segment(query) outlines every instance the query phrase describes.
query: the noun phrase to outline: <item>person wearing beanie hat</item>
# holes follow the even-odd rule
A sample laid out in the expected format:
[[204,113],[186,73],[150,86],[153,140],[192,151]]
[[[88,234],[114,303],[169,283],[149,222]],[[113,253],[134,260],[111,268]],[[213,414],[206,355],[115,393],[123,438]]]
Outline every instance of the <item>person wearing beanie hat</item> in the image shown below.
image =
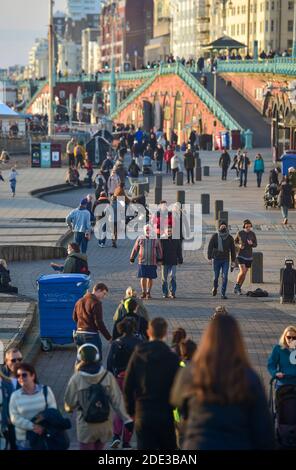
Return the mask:
[[251,267],[253,259],[253,250],[257,245],[257,239],[255,234],[252,229],[252,223],[249,219],[245,219],[243,223],[243,230],[238,232],[235,238],[235,243],[239,249],[237,256],[240,271],[239,272],[234,290],[234,293],[242,295],[241,288],[246,277],[248,271]]
[[[112,436],[112,410],[119,415],[123,422],[126,430],[132,434],[133,430],[133,423],[132,419],[127,413],[122,394],[118,384],[112,373],[107,371],[102,365],[98,348],[92,344],[84,343],[78,350],[78,362],[75,368],[75,372],[70,379],[66,389],[64,401],[65,411],[71,413],[77,409],[76,425],[77,439],[79,443],[80,450],[103,450],[107,442],[111,440]],[[88,412],[91,405],[90,398],[95,395],[96,403],[99,398],[101,403],[105,404],[104,410],[108,415],[107,419],[102,422],[89,422],[85,420],[85,414],[86,412],[84,404],[87,399],[87,404]],[[101,384],[101,390],[97,387],[92,387]],[[106,406],[107,399],[109,404]]]
[[81,253],[85,254],[87,250],[88,240],[90,239],[91,227],[91,218],[90,213],[87,209],[87,199],[85,198],[80,201],[80,206],[69,213],[66,218],[66,222],[69,227],[74,233],[74,242],[78,244],[81,250]]
[[222,274],[221,299],[227,299],[226,292],[228,279],[229,263],[229,258],[231,258],[231,265],[233,269],[236,257],[234,239],[230,234],[228,230],[227,223],[221,219],[219,222],[219,228],[217,233],[213,234],[209,243],[208,248],[208,258],[213,264],[214,277],[214,281],[212,291],[212,295],[217,296],[218,282],[221,270]]
[[106,234],[107,224],[99,221],[106,218],[107,213],[110,202],[105,191],[102,191],[99,196],[99,197],[95,202],[93,208],[94,215],[96,220],[95,231],[96,238],[98,239],[98,244],[100,248],[104,248],[106,241]]

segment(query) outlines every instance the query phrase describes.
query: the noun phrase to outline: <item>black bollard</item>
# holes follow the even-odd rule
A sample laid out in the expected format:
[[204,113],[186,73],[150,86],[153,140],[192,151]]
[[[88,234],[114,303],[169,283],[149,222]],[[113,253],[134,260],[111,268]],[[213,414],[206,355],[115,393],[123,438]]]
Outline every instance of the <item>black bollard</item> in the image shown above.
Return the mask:
[[215,200],[215,220],[217,221],[219,218],[219,212],[222,211],[223,211],[223,200]]
[[155,204],[159,204],[161,202],[162,198],[162,188],[157,188],[157,186],[154,190],[154,202]]
[[177,173],[177,177],[176,182],[177,186],[183,186],[183,172],[178,171],[180,172]]
[[202,210],[202,214],[210,214],[210,195],[208,194],[201,194],[201,200]]
[[184,190],[180,190],[178,191],[177,192],[177,203],[178,201],[181,205],[184,204],[185,204],[185,192]]
[[208,166],[204,166],[203,169],[203,175],[206,176],[210,176],[210,167]]
[[196,167],[195,170],[195,177],[196,181],[201,181],[202,179],[202,171],[201,167]]
[[250,271],[250,282],[253,283],[263,283],[263,253],[261,252],[253,252],[253,260],[252,265]]
[[155,175],[155,188],[162,188],[162,175]]
[[228,226],[228,211],[219,211],[218,214],[217,225],[219,222],[220,221],[224,221]]
[[196,167],[199,167],[200,169],[201,165],[201,160],[198,156],[196,159]]

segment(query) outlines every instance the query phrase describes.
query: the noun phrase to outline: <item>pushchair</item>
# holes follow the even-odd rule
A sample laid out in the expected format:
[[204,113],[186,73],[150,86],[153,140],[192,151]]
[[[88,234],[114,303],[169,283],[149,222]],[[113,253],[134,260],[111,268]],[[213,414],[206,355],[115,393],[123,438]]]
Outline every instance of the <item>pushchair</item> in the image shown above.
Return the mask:
[[[270,409],[274,423],[275,429],[275,433],[278,446],[283,449],[296,449],[296,385],[290,384],[283,385],[277,388],[273,386],[277,379],[275,377],[270,380],[270,388],[269,401]],[[285,376],[285,378],[289,378],[289,376]],[[292,377],[295,381],[295,376]]]
[[264,194],[264,202],[265,208],[267,211],[268,207],[274,208],[278,207],[278,193],[279,193],[277,185],[275,183],[271,183],[266,186]]
[[143,160],[143,164],[142,169],[143,175],[149,175],[153,174],[152,166],[151,157],[147,155],[144,155]]

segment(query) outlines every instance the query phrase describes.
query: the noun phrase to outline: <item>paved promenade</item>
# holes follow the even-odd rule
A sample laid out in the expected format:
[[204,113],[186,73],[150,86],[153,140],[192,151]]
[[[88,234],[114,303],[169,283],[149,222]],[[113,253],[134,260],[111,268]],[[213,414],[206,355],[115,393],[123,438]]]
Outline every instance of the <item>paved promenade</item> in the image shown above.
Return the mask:
[[[153,299],[146,302],[151,317],[162,315],[169,321],[169,341],[173,329],[182,325],[191,337],[198,342],[215,306],[223,302],[240,323],[252,363],[267,386],[266,360],[283,329],[289,324],[295,323],[295,306],[280,305],[278,296],[279,284],[279,270],[283,263],[285,256],[295,256],[295,238],[296,214],[292,210],[289,216],[290,225],[286,227],[281,226],[281,213],[277,210],[264,211],[263,201],[264,181],[261,190],[256,187],[254,174],[250,170],[248,188],[239,188],[233,172],[229,172],[229,181],[221,181],[220,170],[217,166],[219,153],[201,152],[202,164],[210,166],[210,175],[194,185],[185,185],[179,188],[172,184],[170,176],[164,178],[163,198],[170,203],[176,202],[176,189],[186,189],[186,202],[200,202],[200,193],[209,193],[211,198],[211,214],[203,219],[205,245],[197,252],[189,251],[185,253],[184,264],[177,270],[177,300],[165,300],[161,298],[160,279],[157,280],[152,292]],[[245,296],[238,297],[233,294],[233,284],[236,272],[231,274],[228,293],[229,298],[226,302],[211,296],[212,277],[211,268],[204,255],[208,239],[214,229],[213,207],[215,199],[224,199],[224,209],[229,211],[229,221],[233,235],[241,227],[243,218],[251,218],[258,238],[258,251],[264,252],[264,271],[265,283],[259,286],[271,292],[271,297],[265,300],[249,298]],[[129,264],[129,258],[132,242],[128,240],[119,241],[117,249],[111,248],[110,243],[103,249],[98,247],[97,241],[94,237],[89,244],[88,256],[93,281],[105,282],[110,289],[108,298],[104,302],[104,315],[107,326],[112,329],[112,316],[128,285],[133,285],[140,291],[137,276],[137,267]],[[72,372],[75,359],[75,351],[73,347],[65,346],[48,353],[40,353],[37,364],[40,380],[52,386],[61,404],[66,384]],[[36,280],[41,274],[52,273],[48,260],[25,263],[11,263],[10,268],[14,282],[24,294],[37,298]],[[65,215],[71,207],[75,207],[83,195],[87,193],[87,189],[64,194],[47,196],[45,203],[49,212],[55,213],[55,202],[59,203],[56,211]],[[245,289],[259,287],[246,282]],[[44,186],[48,184],[47,175],[43,178]],[[265,181],[268,177],[269,163],[266,168]],[[253,161],[256,152],[250,152],[250,156]],[[266,162],[268,153],[262,152]],[[149,197],[152,203],[153,190]]]

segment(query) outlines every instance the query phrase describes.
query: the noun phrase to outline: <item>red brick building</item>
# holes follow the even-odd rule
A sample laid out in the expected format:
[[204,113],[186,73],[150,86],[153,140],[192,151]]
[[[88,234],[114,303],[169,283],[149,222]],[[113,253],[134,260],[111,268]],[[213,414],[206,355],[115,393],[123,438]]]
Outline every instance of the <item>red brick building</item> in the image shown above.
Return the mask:
[[125,62],[131,69],[139,68],[143,65],[144,57],[144,47],[153,36],[153,0],[119,0],[115,1],[109,0],[102,9],[101,18],[101,55],[102,67],[110,67],[112,50],[112,28],[114,36],[114,53],[116,68],[117,72],[122,69]]

